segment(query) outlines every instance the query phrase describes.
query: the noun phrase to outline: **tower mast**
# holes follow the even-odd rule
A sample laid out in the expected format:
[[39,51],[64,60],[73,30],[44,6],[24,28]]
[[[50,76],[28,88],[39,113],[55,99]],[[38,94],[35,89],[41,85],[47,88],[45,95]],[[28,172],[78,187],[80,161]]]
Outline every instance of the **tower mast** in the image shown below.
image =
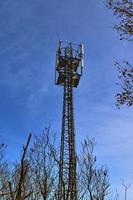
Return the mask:
[[76,177],[76,161],[75,140],[74,118],[73,109],[73,87],[78,87],[79,80],[82,75],[83,61],[83,45],[75,45],[71,43],[65,43],[59,42],[59,45],[57,50],[56,59],[56,74],[55,81],[56,79],[56,84],[64,87],[63,105],[62,124],[61,137],[60,158],[59,178],[58,199],[59,200],[77,200]]

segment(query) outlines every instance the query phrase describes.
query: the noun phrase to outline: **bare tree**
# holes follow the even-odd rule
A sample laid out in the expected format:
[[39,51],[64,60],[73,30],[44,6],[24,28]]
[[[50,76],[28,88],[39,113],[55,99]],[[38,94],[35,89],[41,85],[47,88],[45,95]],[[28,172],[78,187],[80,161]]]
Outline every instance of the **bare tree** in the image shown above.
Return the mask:
[[[133,1],[131,0],[106,0],[106,6],[113,11],[114,15],[115,15],[119,18],[119,22],[113,27],[120,33],[120,38],[121,40],[125,39],[128,41],[133,41]],[[133,105],[133,65],[130,63],[126,61],[125,61],[121,64],[118,62],[115,63],[116,67],[117,66],[119,74],[119,77],[122,82],[121,92],[116,95],[117,99],[117,101],[116,105],[119,107],[124,104],[131,106]]]
[[121,41],[123,39],[127,39],[129,41],[133,41],[133,1],[131,0],[107,0],[106,3],[106,4],[108,8],[113,10],[115,16],[116,15],[120,20],[120,22],[114,26],[115,29],[119,32],[120,32]]
[[8,163],[6,162],[4,157],[6,145],[3,143],[1,143],[0,146],[0,199],[4,198],[7,193],[8,187],[8,176],[9,174]]
[[87,138],[84,141],[82,144],[82,151],[79,157],[79,161],[80,173],[81,173],[80,178],[80,186],[81,190],[79,196],[80,194],[81,199],[100,200],[104,200],[108,190],[109,185],[108,170],[107,168],[102,166],[101,168],[96,167],[96,155],[95,157],[94,152],[95,140],[93,139],[91,140]]
[[[23,148],[21,159],[20,161],[16,162],[10,170],[8,169],[3,177],[6,177],[5,181],[1,182],[0,199],[3,200],[54,200],[58,200],[58,193],[59,169],[60,165],[59,152],[58,144],[55,135],[50,133],[50,128],[46,128],[41,136],[36,136],[35,140],[29,150],[28,149],[31,137],[31,134],[29,137],[26,144]],[[102,166],[99,169],[96,165],[96,156],[94,155],[94,151],[95,141],[87,138],[82,144],[82,151],[78,157],[77,172],[77,185],[78,199],[81,200],[85,199],[94,200],[104,200],[109,186],[108,173],[108,169]],[[2,175],[0,178],[2,179]]]
[[120,198],[119,199],[119,194],[117,190],[115,191],[113,191],[109,192],[109,194],[107,198],[107,200],[119,200]]
[[27,152],[31,137],[31,134],[30,134],[27,141],[26,145],[23,146],[22,156],[20,162],[18,162],[14,164],[12,169],[7,171],[6,182],[6,187],[2,192],[1,199],[4,200],[23,200],[27,199],[30,195],[31,191],[28,191],[28,187],[29,183],[27,180],[29,168],[29,163],[26,157],[27,156]]
[[[16,191],[15,200],[20,200],[25,199],[31,194],[29,193],[30,194],[25,194],[25,188],[26,188],[24,184],[25,182],[26,176],[28,172],[29,168],[28,161],[25,159],[28,147],[30,142],[31,136],[31,134],[30,134],[26,144],[23,148],[23,152],[21,160],[20,165],[18,184],[16,189],[17,189]],[[12,189],[11,188],[11,197],[13,193]]]
[[123,179],[122,181],[122,185],[124,188],[124,200],[127,200],[127,194],[128,190],[131,186],[131,184],[126,185]]
[[41,199],[46,200],[50,198],[54,198],[57,182],[57,171],[56,162],[52,152],[55,148],[56,138],[54,134],[53,139],[51,135],[50,137],[50,128],[46,128],[43,134],[44,135],[38,136],[40,137],[35,137],[35,141],[30,151],[31,169],[32,172],[34,193],[37,195],[37,199]]
[[116,105],[119,107],[124,104],[129,105],[127,106],[132,106],[133,104],[133,67],[127,62],[122,62],[124,63],[124,67],[118,62],[116,62],[115,65],[117,66],[119,73],[119,78],[121,81],[122,82],[118,85],[120,85],[122,89],[122,91],[116,95],[117,99],[117,101]]

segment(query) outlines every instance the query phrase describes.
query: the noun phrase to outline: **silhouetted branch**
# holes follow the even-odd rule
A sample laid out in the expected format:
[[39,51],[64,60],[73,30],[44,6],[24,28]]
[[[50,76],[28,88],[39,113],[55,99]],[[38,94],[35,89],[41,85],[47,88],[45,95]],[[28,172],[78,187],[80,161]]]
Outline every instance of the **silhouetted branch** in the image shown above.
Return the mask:
[[127,39],[129,41],[133,41],[133,1],[131,0],[106,0],[106,5],[109,9],[113,10],[115,16],[116,15],[120,20],[120,22],[114,26],[115,29],[119,32],[120,32],[121,41],[123,39]]
[[21,160],[20,172],[20,176],[18,186],[16,197],[15,199],[17,200],[21,200],[21,196],[22,188],[21,188],[24,181],[25,181],[25,177],[27,172],[27,169],[25,165],[25,158],[27,151],[31,138],[31,133],[28,138],[27,142],[25,146],[23,146],[23,152]]
[[119,107],[124,104],[129,105],[127,106],[132,106],[133,104],[133,68],[131,64],[126,61],[125,61],[121,64],[118,62],[115,63],[116,68],[117,67],[119,74],[119,78],[121,82],[120,84],[119,84],[122,89],[122,91],[116,95],[117,99],[117,101],[116,105]]

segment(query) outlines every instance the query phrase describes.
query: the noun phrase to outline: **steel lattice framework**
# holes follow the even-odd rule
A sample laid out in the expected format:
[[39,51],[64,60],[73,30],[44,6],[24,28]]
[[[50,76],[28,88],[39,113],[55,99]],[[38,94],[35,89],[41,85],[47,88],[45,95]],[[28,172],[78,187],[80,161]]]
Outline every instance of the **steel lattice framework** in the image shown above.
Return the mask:
[[62,122],[61,140],[60,159],[59,179],[58,200],[77,200],[76,179],[76,162],[75,141],[74,119],[73,112],[73,87],[77,87],[81,76],[82,75],[83,61],[83,45],[76,45],[76,46],[71,43],[65,43],[59,42],[59,45],[57,50],[56,61],[56,84],[64,87],[63,107]]

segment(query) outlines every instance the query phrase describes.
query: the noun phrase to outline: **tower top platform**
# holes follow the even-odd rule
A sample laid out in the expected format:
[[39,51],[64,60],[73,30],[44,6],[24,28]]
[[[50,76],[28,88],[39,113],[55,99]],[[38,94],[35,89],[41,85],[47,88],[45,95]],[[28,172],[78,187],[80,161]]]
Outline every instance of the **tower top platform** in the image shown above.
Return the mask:
[[56,57],[55,82],[57,85],[64,86],[66,78],[67,75],[69,74],[72,80],[72,87],[77,87],[81,76],[82,76],[83,63],[83,59],[84,49],[82,44],[79,45],[71,43],[72,42],[67,43],[59,41],[56,54]]

